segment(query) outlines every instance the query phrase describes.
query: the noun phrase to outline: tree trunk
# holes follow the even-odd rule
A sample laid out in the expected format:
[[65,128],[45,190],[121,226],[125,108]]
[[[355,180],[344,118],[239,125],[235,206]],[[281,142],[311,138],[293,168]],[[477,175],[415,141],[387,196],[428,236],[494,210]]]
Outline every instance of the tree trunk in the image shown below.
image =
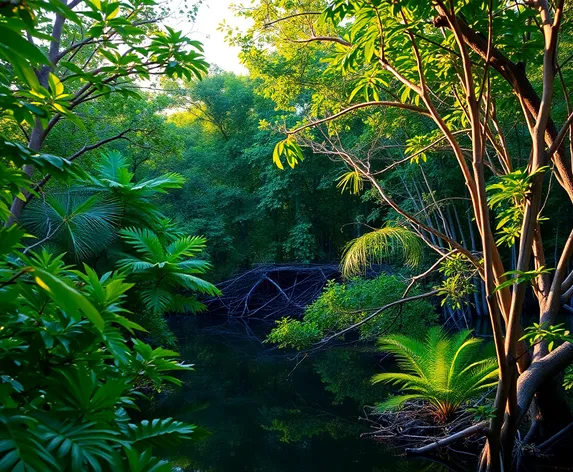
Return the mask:
[[[40,122],[37,119],[29,139],[28,147],[34,151],[39,152],[45,138],[44,134],[44,130]],[[10,210],[11,214],[5,225],[7,227],[15,223],[20,221],[21,215],[26,203],[26,202],[18,198],[14,198]],[[30,165],[25,165],[22,170],[30,177],[32,177],[34,170],[34,166]],[[27,196],[27,191],[23,193]]]

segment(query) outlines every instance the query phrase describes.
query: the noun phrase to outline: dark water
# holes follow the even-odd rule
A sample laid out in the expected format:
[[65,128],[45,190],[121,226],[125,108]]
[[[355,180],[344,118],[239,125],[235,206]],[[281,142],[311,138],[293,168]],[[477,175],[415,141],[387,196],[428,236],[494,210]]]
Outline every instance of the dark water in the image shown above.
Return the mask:
[[355,471],[360,472],[448,470],[434,463],[405,460],[372,440],[360,438],[361,433],[371,431],[369,423],[358,418],[364,417],[363,404],[373,404],[384,396],[383,387],[369,385],[369,379],[377,370],[376,353],[349,348],[339,348],[322,353],[299,363],[282,352],[271,350],[256,339],[250,328],[240,324],[214,323],[211,318],[203,316],[198,319],[193,317],[174,317],[169,322],[180,343],[179,350],[185,361],[195,364],[195,371],[184,376],[184,387],[161,395],[150,413],[172,417],[199,425],[204,431],[200,440],[186,442],[166,454],[178,470],[200,472],[280,472]]

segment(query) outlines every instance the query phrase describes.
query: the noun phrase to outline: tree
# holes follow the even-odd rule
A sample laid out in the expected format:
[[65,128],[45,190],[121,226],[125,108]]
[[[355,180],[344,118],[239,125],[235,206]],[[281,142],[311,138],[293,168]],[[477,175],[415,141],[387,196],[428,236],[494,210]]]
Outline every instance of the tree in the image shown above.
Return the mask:
[[[30,149],[40,152],[49,134],[57,124],[67,119],[81,127],[82,123],[78,113],[83,104],[116,93],[126,96],[137,95],[133,87],[133,80],[150,80],[153,76],[162,75],[187,78],[200,77],[207,67],[200,54],[201,44],[168,27],[161,28],[160,23],[167,13],[157,2],[136,0],[128,3],[73,0],[66,2],[52,0],[9,11],[10,5],[2,7],[8,20],[4,25],[9,43],[13,42],[22,52],[15,58],[26,57],[30,62],[12,60],[13,70],[5,78],[5,87],[16,90],[17,106],[13,108],[13,115]],[[125,136],[131,130],[127,129],[117,134],[88,145],[68,157],[73,160],[90,150]],[[12,201],[9,224],[20,219],[22,209],[32,196],[25,193],[26,198]],[[23,170],[29,176],[33,175],[34,167],[30,162]],[[49,38],[45,50],[34,42]],[[39,183],[40,188],[47,180],[46,176]]]
[[[170,193],[161,202],[189,234],[204,234],[211,244],[207,251],[220,278],[259,262],[331,262],[337,259],[348,236],[360,235],[360,226],[347,224],[350,220],[363,221],[372,206],[369,201],[357,206],[359,197],[346,193],[341,198],[335,182],[344,168],[337,162],[313,158],[309,152],[307,164],[288,174],[266,164],[278,134],[267,125],[281,116],[295,124],[296,114],[276,112],[271,101],[255,93],[258,82],[251,78],[214,70],[200,82],[195,81],[184,85],[166,82],[164,88],[175,112],[169,115],[169,124],[177,126],[177,135],[184,139],[183,159],[161,157],[151,159],[144,165],[156,171],[175,170],[186,178],[182,191]],[[340,200],[337,208],[331,205],[333,198]]]
[[[551,325],[571,296],[573,277],[568,268],[573,249],[573,231],[555,254],[554,269],[548,271],[546,250],[555,234],[545,234],[540,213],[546,195],[566,200],[569,210],[573,201],[573,176],[566,141],[573,120],[568,101],[571,61],[558,45],[566,42],[571,26],[570,10],[561,2],[532,1],[524,4],[500,1],[478,2],[421,2],[406,0],[395,2],[357,0],[326,2],[310,1],[294,6],[290,2],[266,0],[252,12],[244,12],[256,21],[251,33],[239,38],[245,60],[260,72],[262,63],[293,59],[293,50],[310,48],[323,54],[324,76],[337,78],[328,97],[319,90],[301,106],[308,116],[299,126],[285,130],[289,137],[276,147],[275,163],[297,165],[302,154],[299,144],[310,146],[315,152],[340,158],[370,186],[384,203],[443,259],[461,254],[471,263],[484,284],[500,374],[493,417],[489,425],[481,463],[482,470],[511,469],[517,429],[534,401],[541,433],[549,437],[572,419],[560,394],[558,374],[573,361],[573,344],[565,342],[551,352],[545,339],[529,349],[522,339],[525,294],[530,287],[538,303],[540,324]],[[426,224],[422,214],[400,205],[385,185],[382,152],[365,155],[355,152],[356,144],[344,134],[358,119],[370,126],[391,126],[394,118],[409,126],[402,144],[406,152],[402,159],[393,161],[391,169],[443,144],[449,168],[457,168],[458,179],[464,183],[478,242],[474,251],[459,237]],[[518,209],[511,214],[498,212],[500,202]],[[486,179],[499,179],[503,184],[488,191]],[[511,251],[515,252],[515,267],[508,271]],[[514,139],[511,129],[526,130]],[[488,198],[496,191],[502,193],[488,204]],[[525,146],[525,159],[515,150]],[[385,139],[386,147],[394,146],[394,139]],[[254,31],[263,31],[255,40]]]

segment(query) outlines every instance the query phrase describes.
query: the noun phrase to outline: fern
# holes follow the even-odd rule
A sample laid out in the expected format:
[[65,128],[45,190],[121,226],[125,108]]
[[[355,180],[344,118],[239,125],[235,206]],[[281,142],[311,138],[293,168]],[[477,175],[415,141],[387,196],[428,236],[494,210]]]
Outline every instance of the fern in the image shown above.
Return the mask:
[[398,373],[389,372],[378,374],[372,378],[373,383],[388,383],[400,387],[404,393],[390,398],[379,405],[381,409],[395,409],[407,402],[415,399],[427,402],[440,422],[445,422],[465,403],[475,398],[497,383],[498,371],[495,358],[480,358],[481,339],[471,337],[468,330],[462,331],[451,337],[446,336],[441,327],[434,327],[429,330],[423,342],[401,335],[388,336],[380,339],[379,344],[381,350],[393,354],[396,358],[398,366],[402,371]]
[[188,311],[195,312],[203,310],[203,306],[195,297],[176,293],[180,290],[214,296],[220,293],[216,287],[198,276],[205,273],[211,266],[207,261],[193,258],[204,249],[206,240],[202,237],[196,237],[186,236],[178,238],[166,245],[155,233],[148,229],[126,228],[120,232],[125,241],[136,250],[137,255],[129,255],[118,261],[118,266],[133,277],[137,284],[137,289],[141,300],[146,309],[154,313],[163,313],[169,311]]
[[349,242],[344,251],[342,265],[343,276],[347,278],[352,276],[361,274],[367,267],[374,263],[380,263],[395,258],[403,261],[410,266],[416,266],[420,264],[423,253],[423,246],[421,241],[412,231],[400,226],[388,226],[363,235]]

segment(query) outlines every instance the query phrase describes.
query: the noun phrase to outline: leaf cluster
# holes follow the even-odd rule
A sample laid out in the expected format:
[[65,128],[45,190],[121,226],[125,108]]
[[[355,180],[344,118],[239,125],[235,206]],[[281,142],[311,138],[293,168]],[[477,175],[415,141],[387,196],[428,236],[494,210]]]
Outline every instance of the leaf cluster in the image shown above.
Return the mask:
[[382,410],[398,408],[408,401],[421,400],[432,408],[438,421],[446,423],[465,404],[478,397],[497,384],[499,378],[496,358],[484,356],[481,349],[482,340],[471,336],[471,331],[465,330],[448,337],[441,327],[432,327],[421,340],[406,335],[395,335],[383,337],[379,341],[380,350],[394,355],[401,372],[387,372],[375,375],[372,380],[374,383],[385,382],[399,387],[403,394],[392,396],[378,406]]

